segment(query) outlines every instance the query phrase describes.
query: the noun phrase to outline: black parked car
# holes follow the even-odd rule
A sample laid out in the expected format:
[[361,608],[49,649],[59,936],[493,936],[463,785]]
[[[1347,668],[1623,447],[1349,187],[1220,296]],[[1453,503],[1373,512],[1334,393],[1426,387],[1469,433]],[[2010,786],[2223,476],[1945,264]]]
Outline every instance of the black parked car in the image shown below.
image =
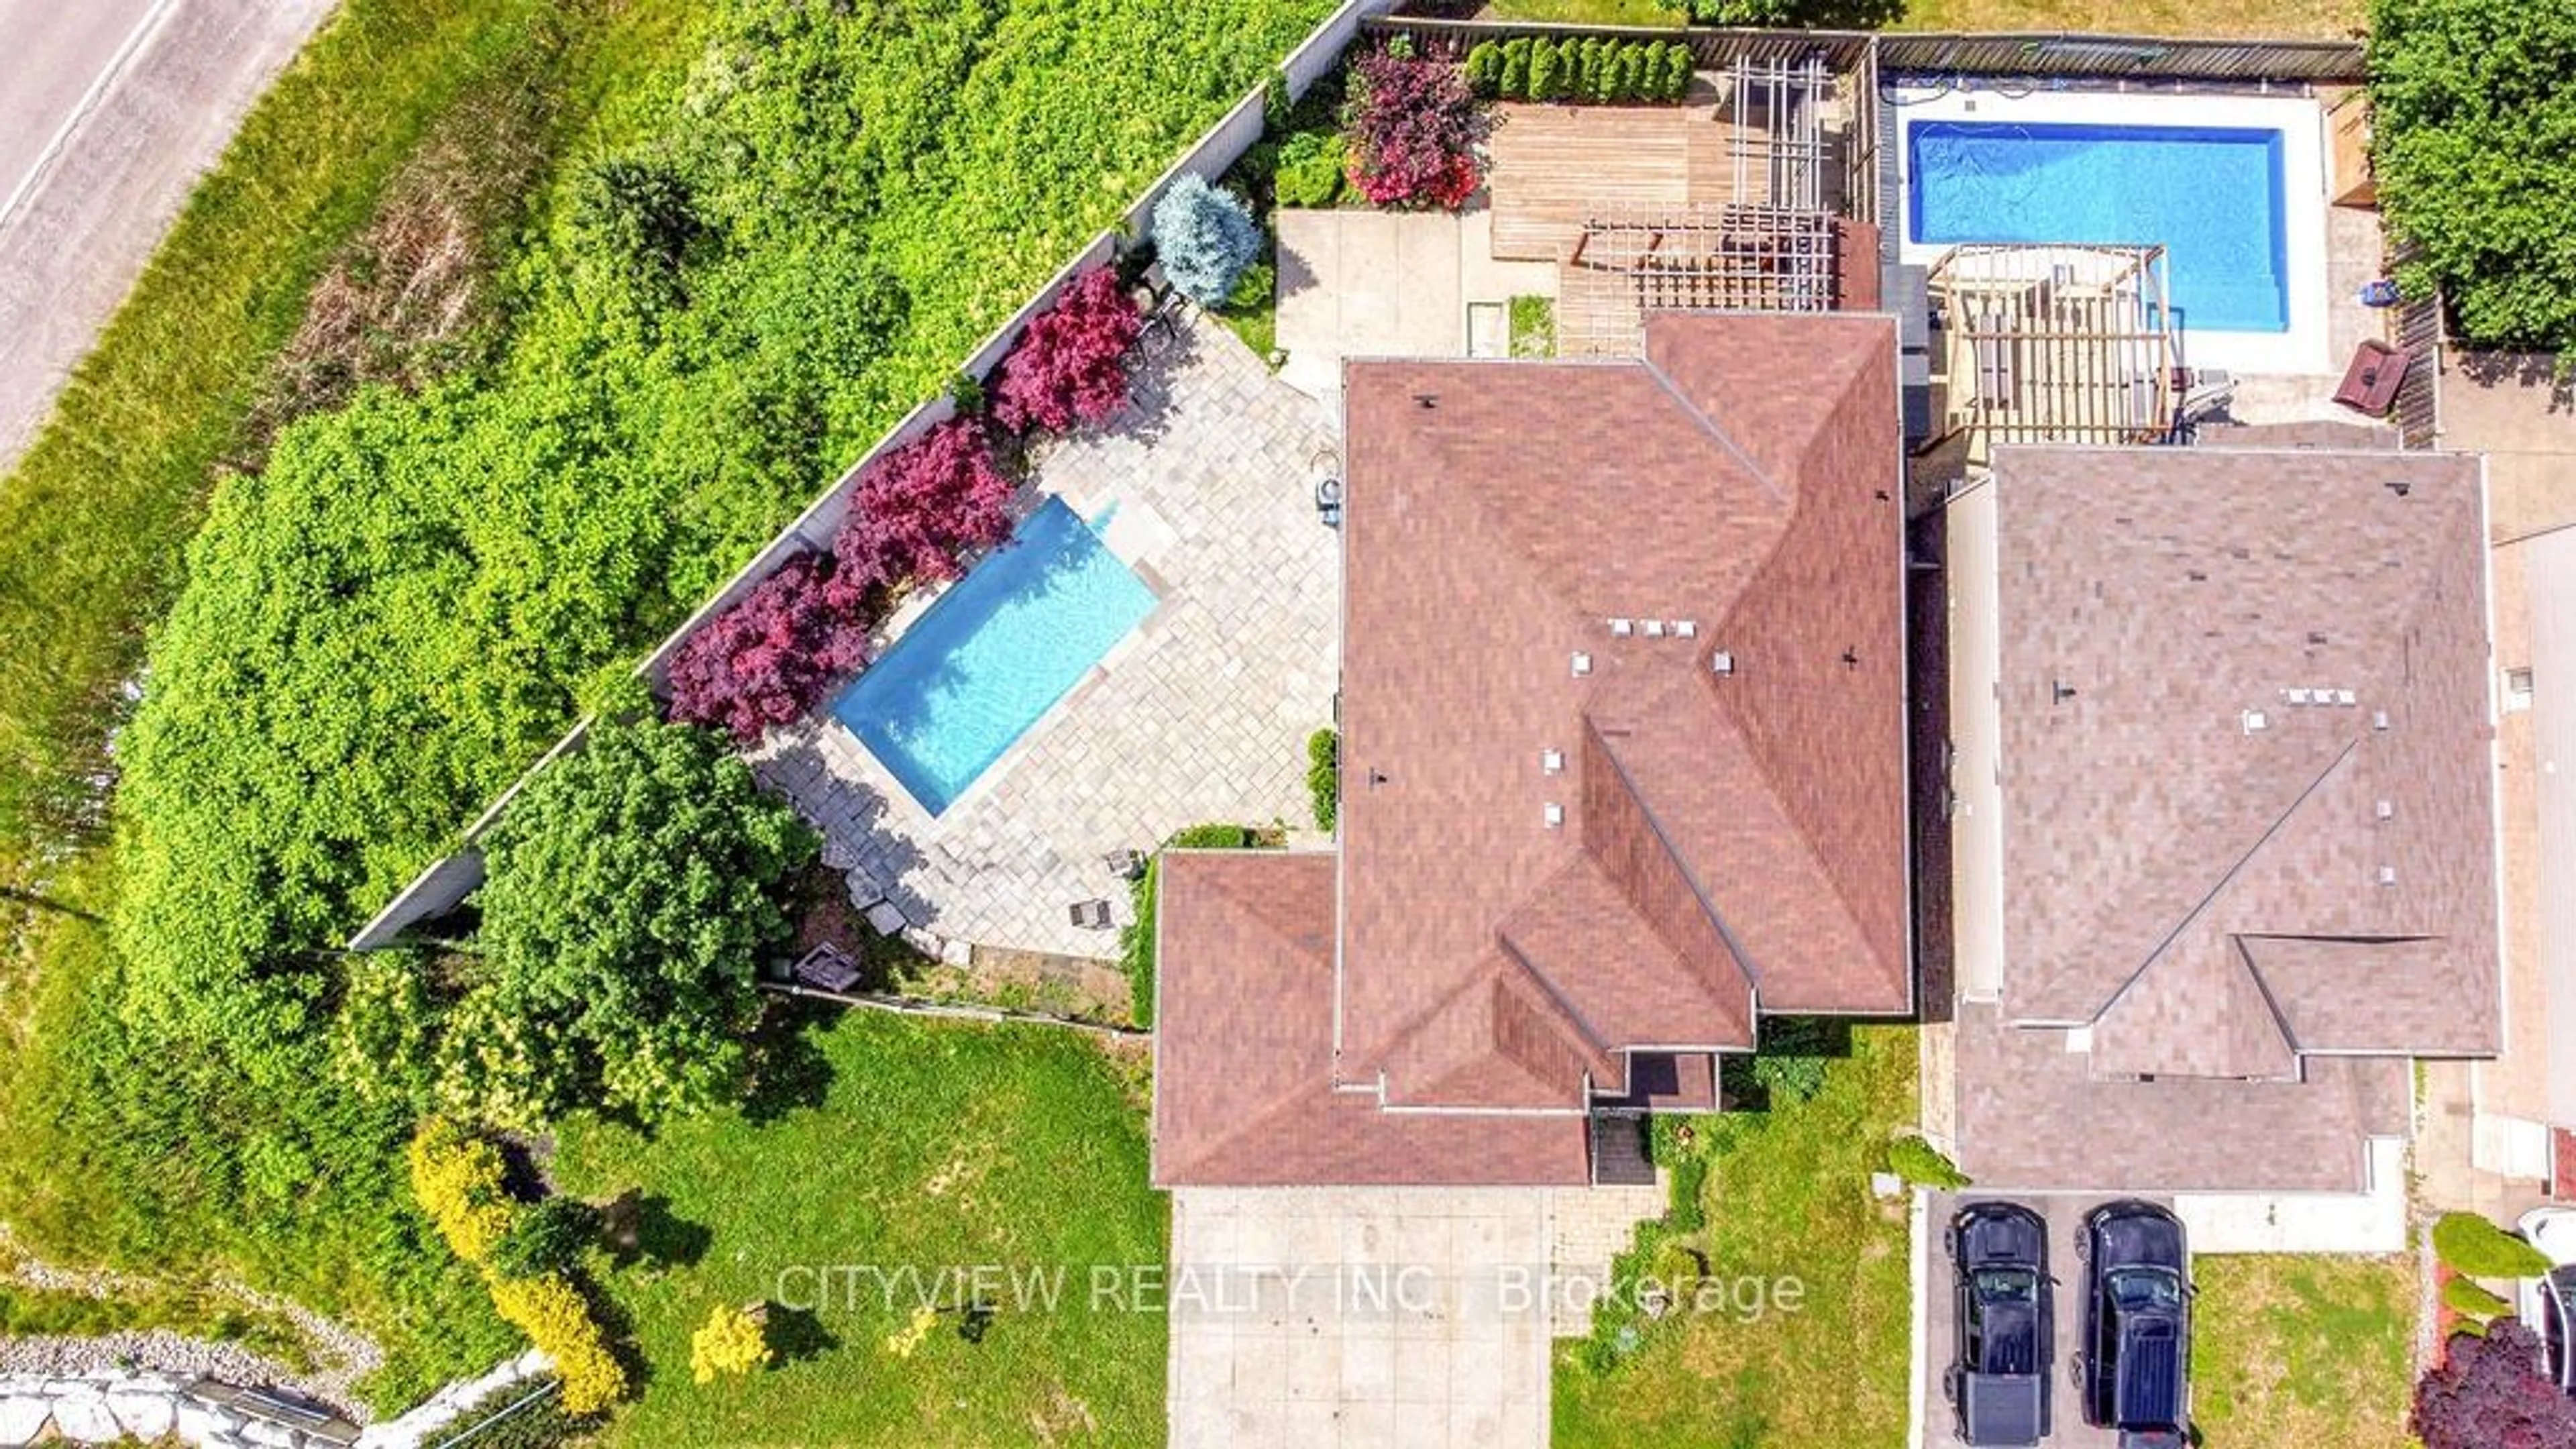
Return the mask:
[[2187,1443],[2187,1370],[2189,1347],[2188,1261],[2181,1223],[2167,1210],[2144,1202],[2124,1201],[2104,1205],[2087,1215],[2077,1245],[2086,1262],[2083,1339],[2074,1366],[2086,1423],[2118,1431],[2121,1449],[2179,1449]]
[[2050,1383],[2053,1354],[2053,1310],[2044,1221],[2028,1208],[2005,1202],[1979,1202],[1963,1208],[1952,1220],[1948,1235],[1956,1298],[1956,1356],[1945,1381],[1960,1441],[1971,1446],[2037,1446],[2049,1432],[2051,1423]]

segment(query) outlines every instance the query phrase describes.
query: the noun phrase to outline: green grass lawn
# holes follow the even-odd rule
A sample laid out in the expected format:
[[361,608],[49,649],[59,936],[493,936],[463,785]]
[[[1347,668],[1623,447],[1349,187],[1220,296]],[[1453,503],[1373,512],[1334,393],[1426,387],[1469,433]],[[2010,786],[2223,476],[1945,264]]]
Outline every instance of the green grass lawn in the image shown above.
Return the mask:
[[2225,5],[2212,0],[1909,0],[1904,16],[1891,29],[1958,31],[2072,31],[2088,33],[2317,39],[2344,39],[2364,28],[2367,0],[2249,0]]
[[1635,1348],[1601,1368],[1592,1361],[1601,1344],[1581,1341],[1559,1346],[1554,1379],[1554,1442],[1560,1449],[1663,1443],[1750,1449],[1858,1449],[1902,1445],[1906,1431],[1910,1302],[1904,1209],[1872,1199],[1867,1184],[1893,1132],[1916,1116],[1916,1049],[1912,1027],[1856,1028],[1850,1057],[1832,1062],[1822,1091],[1805,1103],[1696,1119],[1692,1151],[1707,1163],[1697,1194],[1706,1229],[1683,1239],[1704,1254],[1708,1276],[1727,1283],[1799,1284],[1803,1299],[1794,1310],[1680,1312],[1641,1327]]
[[[560,1188],[596,1200],[640,1188],[677,1262],[602,1269],[601,1281],[647,1367],[641,1395],[612,1419],[603,1442],[630,1446],[927,1444],[1161,1443],[1166,1330],[1159,1315],[1087,1311],[1090,1265],[1162,1262],[1167,1251],[1167,1200],[1147,1188],[1147,1126],[1134,1082],[1083,1035],[1060,1031],[922,1022],[856,1011],[840,1018],[813,1017],[793,1035],[807,1053],[770,1096],[789,1099],[683,1124],[652,1138],[584,1118],[565,1125],[554,1169]],[[818,1269],[921,1269],[980,1264],[1067,1269],[1062,1303],[1054,1313],[1001,1306],[981,1342],[966,1342],[946,1317],[908,1359],[885,1344],[911,1315],[887,1308],[873,1278],[834,1273],[817,1312],[777,1315],[770,1332],[787,1360],[750,1378],[703,1387],[691,1382],[689,1338],[713,1306],[807,1297]]]
[[2198,1257],[2194,1264],[2193,1415],[2207,1449],[2298,1449],[2329,1444],[2341,1449],[2400,1449],[2415,1442],[2406,1429],[2412,1389],[2411,1356],[2418,1302],[2417,1262],[2411,1257],[2263,1256]]

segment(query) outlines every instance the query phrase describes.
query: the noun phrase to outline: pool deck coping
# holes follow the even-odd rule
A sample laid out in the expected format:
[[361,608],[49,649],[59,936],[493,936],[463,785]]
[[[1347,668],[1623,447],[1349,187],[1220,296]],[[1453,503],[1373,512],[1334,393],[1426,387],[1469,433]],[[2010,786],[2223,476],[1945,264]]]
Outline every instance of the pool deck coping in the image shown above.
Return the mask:
[[[1032,745],[1102,683],[1121,662],[1134,656],[1166,613],[1172,587],[1147,563],[1147,550],[1169,545],[1171,527],[1143,501],[1106,496],[1078,498],[1061,491],[1039,491],[1014,523],[1014,531],[1051,501],[1062,502],[1154,597],[1153,606],[1054,701],[1036,717],[939,812],[928,809],[894,768],[839,716],[839,702],[864,674],[842,683],[816,713],[824,727],[839,732],[865,763],[870,783],[884,791],[891,813],[910,827],[928,827],[984,794],[1027,754]],[[890,653],[922,618],[995,551],[988,548],[969,559],[959,575],[932,588],[916,590],[890,617],[871,649],[871,661]],[[1120,530],[1137,550],[1131,553],[1112,546],[1107,532],[1092,521],[1102,509],[1115,506],[1123,519],[1134,513],[1146,527]]]

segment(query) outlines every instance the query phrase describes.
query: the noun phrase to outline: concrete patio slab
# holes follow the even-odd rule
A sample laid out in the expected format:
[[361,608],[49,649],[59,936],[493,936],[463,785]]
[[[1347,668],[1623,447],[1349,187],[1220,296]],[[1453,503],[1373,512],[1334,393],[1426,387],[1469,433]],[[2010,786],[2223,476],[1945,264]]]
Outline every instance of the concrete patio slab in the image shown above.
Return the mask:
[[1558,274],[1551,264],[1494,260],[1492,253],[1493,214],[1482,208],[1462,214],[1290,209],[1278,212],[1278,343],[1288,356],[1279,377],[1302,392],[1331,404],[1337,399],[1343,360],[1354,357],[1456,357],[1469,355],[1470,304],[1505,304],[1513,295],[1555,295]]

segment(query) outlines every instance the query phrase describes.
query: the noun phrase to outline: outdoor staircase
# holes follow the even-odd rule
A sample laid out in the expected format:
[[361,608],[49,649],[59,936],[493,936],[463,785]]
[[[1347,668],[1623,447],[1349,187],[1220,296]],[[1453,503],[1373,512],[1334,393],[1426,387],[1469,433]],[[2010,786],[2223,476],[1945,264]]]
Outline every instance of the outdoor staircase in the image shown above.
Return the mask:
[[1593,1182],[1597,1185],[1653,1185],[1657,1179],[1648,1153],[1645,1118],[1639,1115],[1596,1112],[1589,1117],[1589,1128]]

